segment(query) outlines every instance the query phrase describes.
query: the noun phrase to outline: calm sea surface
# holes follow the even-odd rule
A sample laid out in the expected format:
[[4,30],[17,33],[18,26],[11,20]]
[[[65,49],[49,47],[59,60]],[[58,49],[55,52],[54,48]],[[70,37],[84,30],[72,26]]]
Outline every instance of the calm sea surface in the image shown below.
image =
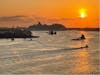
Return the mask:
[[[11,41],[10,39],[0,39],[0,74],[99,74],[100,72],[99,68],[100,66],[99,60],[100,61],[99,55],[100,51],[99,44],[99,35],[100,33],[95,31],[61,31],[57,32],[57,35],[47,35],[49,34],[45,31],[35,31],[34,30],[33,35],[38,35],[41,37],[39,38],[34,38],[31,42],[29,39],[23,40],[25,39],[15,39],[15,41]],[[71,39],[81,36],[82,32],[86,37],[87,39],[84,41],[72,41]],[[89,48],[77,49],[80,48],[82,46],[86,46],[84,45],[88,44]]]

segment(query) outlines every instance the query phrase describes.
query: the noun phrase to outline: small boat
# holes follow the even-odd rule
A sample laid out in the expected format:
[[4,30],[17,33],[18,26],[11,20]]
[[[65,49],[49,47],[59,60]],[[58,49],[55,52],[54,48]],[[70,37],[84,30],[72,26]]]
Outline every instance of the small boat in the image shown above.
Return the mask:
[[58,32],[51,30],[53,31],[49,31],[49,34],[52,35],[56,35],[57,33]]
[[88,45],[87,45],[83,47],[79,47],[82,48],[88,48]]
[[82,33],[81,37],[75,39],[71,39],[77,41],[81,40],[85,40],[86,39],[84,35]]
[[87,45],[82,47],[76,48],[71,48],[74,49],[78,49],[89,48],[89,46]]
[[77,38],[75,39],[71,39],[77,41],[84,40],[86,39]]

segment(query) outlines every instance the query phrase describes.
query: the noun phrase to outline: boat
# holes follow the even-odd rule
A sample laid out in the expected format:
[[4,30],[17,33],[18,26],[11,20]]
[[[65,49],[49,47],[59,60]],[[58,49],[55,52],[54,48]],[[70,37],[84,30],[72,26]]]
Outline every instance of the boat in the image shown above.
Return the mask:
[[77,41],[84,40],[86,39],[77,38],[75,39],[71,39]]
[[49,34],[52,35],[56,35],[57,33],[58,32],[51,30],[53,31],[49,31]]
[[84,35],[82,33],[81,37],[75,39],[71,39],[77,41],[81,40],[85,40],[86,39]]

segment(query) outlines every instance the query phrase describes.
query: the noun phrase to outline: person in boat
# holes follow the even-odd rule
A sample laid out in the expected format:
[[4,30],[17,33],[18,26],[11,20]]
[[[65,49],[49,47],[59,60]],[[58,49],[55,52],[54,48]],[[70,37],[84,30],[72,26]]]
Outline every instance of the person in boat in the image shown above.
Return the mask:
[[56,31],[52,34],[55,34],[56,36]]
[[81,37],[74,39],[71,40],[82,40],[86,39],[84,35],[82,33]]
[[85,47],[80,47],[83,48],[88,48],[89,46],[88,47],[87,43]]
[[53,30],[49,33],[51,33],[52,36],[54,32]]
[[84,35],[82,34],[80,38],[81,39],[86,39]]
[[52,30],[48,32],[50,33],[48,34],[53,35],[54,33],[54,31]]
[[84,46],[87,48],[88,48],[88,45]]

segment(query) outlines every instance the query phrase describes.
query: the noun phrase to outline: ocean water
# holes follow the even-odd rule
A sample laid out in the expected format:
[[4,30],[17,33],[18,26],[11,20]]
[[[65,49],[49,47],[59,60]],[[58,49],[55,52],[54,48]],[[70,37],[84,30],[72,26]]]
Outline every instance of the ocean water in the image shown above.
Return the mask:
[[[33,31],[33,35],[38,35],[41,37],[39,38],[33,38],[33,39],[31,42],[30,39],[15,39],[15,41],[11,41],[10,39],[0,39],[0,74],[100,74],[100,67],[99,69],[100,64],[99,62],[100,60],[99,55],[100,51],[99,44],[99,35],[100,33],[96,31],[77,31],[72,30],[68,31],[61,31],[57,32],[57,35],[48,35],[47,31]],[[82,41],[72,41],[71,39],[81,36],[82,33],[86,36],[86,40]],[[86,44],[90,47],[81,49],[80,47],[83,46],[87,45]]]

